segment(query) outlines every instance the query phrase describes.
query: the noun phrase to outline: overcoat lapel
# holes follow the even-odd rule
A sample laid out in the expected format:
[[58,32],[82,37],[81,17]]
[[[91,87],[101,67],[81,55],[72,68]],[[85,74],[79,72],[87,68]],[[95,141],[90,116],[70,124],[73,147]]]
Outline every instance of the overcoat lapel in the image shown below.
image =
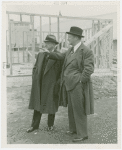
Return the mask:
[[[57,60],[48,59],[48,60],[44,73],[44,75],[47,73],[54,64],[56,61]],[[54,52],[56,52],[56,49],[54,49]]]
[[[80,57],[79,58],[79,53],[80,49],[83,49],[83,44],[81,44],[77,50],[73,55],[70,54],[71,50],[70,51],[66,57],[67,62],[66,60],[64,66],[65,69],[74,59],[79,59],[80,58],[81,59],[82,58],[80,53]],[[71,57],[70,58],[70,56],[71,56]]]
[[57,60],[53,60],[49,59],[44,72],[44,75],[47,73],[54,64],[56,61]]
[[37,59],[38,63],[37,62],[38,69],[39,74],[40,73],[42,68],[42,64],[44,59],[45,54],[43,53],[39,53],[38,60]]

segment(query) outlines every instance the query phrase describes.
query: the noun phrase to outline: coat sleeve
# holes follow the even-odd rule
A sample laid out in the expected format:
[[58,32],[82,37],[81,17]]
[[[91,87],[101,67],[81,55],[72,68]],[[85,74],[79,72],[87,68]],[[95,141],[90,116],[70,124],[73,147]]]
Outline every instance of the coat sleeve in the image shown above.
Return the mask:
[[55,52],[50,52],[48,55],[49,60],[50,59],[57,60],[64,60],[66,53],[65,51],[65,53]]
[[58,61],[59,65],[57,69],[58,69],[56,82],[54,88],[54,96],[59,96],[60,87],[61,75],[63,62],[62,61]]
[[36,61],[32,70],[32,78],[33,78],[35,71],[37,67],[38,59],[39,55],[38,53],[36,60]]
[[80,81],[84,83],[88,81],[90,77],[90,76],[94,71],[94,56],[92,51],[90,50],[88,50],[84,56],[83,67],[84,65],[83,70],[80,77]]

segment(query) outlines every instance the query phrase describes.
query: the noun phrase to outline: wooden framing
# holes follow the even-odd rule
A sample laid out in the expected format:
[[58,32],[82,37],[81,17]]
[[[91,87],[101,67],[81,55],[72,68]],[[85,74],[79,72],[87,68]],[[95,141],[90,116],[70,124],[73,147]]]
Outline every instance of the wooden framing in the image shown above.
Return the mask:
[[19,62],[19,46],[18,48],[18,64]]
[[[58,43],[59,41],[59,36],[60,30],[59,27],[60,29],[59,24],[59,17],[57,17],[57,33]],[[58,51],[59,49],[59,44],[58,46]]]
[[74,19],[87,20],[103,20],[110,21],[113,19],[106,19],[92,18],[82,17],[78,17],[64,16],[52,15],[38,14],[30,13],[18,12],[14,12],[6,11],[7,14],[11,14],[22,15],[37,16],[48,17],[54,17],[59,18],[57,17],[61,18]]
[[9,31],[8,29],[9,33],[9,52],[10,66],[10,75],[14,74],[13,73],[12,66],[12,54],[11,41],[11,23],[9,17],[9,13],[8,15],[8,23]]
[[67,45],[67,34],[65,32],[65,48]]
[[[12,63],[13,63],[12,59],[11,34],[11,27],[12,23],[19,23],[30,24],[32,28],[32,56],[31,54],[33,65],[35,62],[35,39],[34,22],[34,16],[39,16],[40,20],[40,33],[39,35],[40,47],[42,47],[42,40],[44,40],[45,36],[43,31],[42,33],[42,17],[48,17],[49,19],[49,32],[44,32],[47,33],[51,34],[56,33],[57,35],[57,39],[59,43],[60,41],[60,33],[62,38],[62,34],[64,34],[65,35],[63,40],[61,39],[61,41],[65,41],[65,47],[67,47],[67,34],[65,34],[62,32],[60,32],[60,18],[72,19],[87,20],[91,20],[92,22],[92,28],[86,29],[84,29],[84,32],[86,44],[88,44],[90,41],[90,48],[94,48],[92,50],[96,49],[96,55],[95,53],[96,61],[96,67],[99,68],[100,66],[101,61],[100,56],[100,51],[101,51],[100,47],[101,35],[103,35],[103,33],[105,33],[114,25],[110,24],[112,21],[112,19],[102,19],[94,18],[76,17],[64,16],[52,15],[36,14],[30,13],[12,12],[7,11],[6,13],[8,14],[8,18],[9,36],[9,50],[10,68],[10,73],[12,76]],[[51,32],[51,17],[55,17],[57,20],[57,32]],[[10,14],[20,15],[20,21],[11,21],[9,18]],[[109,66],[111,65],[112,59],[112,54],[111,49],[112,51],[111,45],[111,41],[108,42],[110,42],[109,45]],[[22,22],[22,15],[26,15],[30,16],[30,22],[25,22],[27,21]],[[25,62],[24,52],[24,48],[23,51],[23,62]],[[102,23],[106,24],[103,30],[102,28],[102,24],[100,23]],[[24,47],[24,32],[23,34],[23,49]],[[18,64],[19,62],[19,47],[18,49]],[[98,31],[96,33],[96,29],[97,27]],[[27,45],[27,50],[29,46],[28,47],[28,42]],[[64,46],[64,44],[61,43],[62,46]],[[58,49],[59,51],[59,47],[58,45]],[[98,22],[98,24],[95,23]],[[7,41],[7,36],[6,39]],[[96,43],[94,42],[97,41]],[[7,47],[7,44],[6,45]],[[29,51],[28,52],[29,54]],[[8,60],[7,61],[8,63]]]
[[29,16],[31,17],[32,29],[32,60],[34,66],[35,60],[35,40],[34,27],[34,16]]
[[24,21],[20,22],[22,21],[10,21],[10,22],[15,23],[19,24],[17,23],[24,24],[22,23],[26,24],[30,24],[30,22],[24,22],[26,21],[22,22]]
[[7,41],[8,41],[7,37],[7,33],[8,31],[6,29],[6,63],[8,66],[8,45]]
[[51,34],[51,17],[49,17],[49,34]]
[[23,62],[25,62],[24,50],[24,31],[23,34]]
[[59,16],[57,19],[57,33],[58,43],[59,41],[59,31],[60,33],[59,24]]
[[92,36],[94,36],[94,31],[95,33],[94,28],[94,20],[92,20]]
[[40,47],[42,47],[42,17],[40,15]]
[[22,15],[20,13],[20,22],[22,22]]

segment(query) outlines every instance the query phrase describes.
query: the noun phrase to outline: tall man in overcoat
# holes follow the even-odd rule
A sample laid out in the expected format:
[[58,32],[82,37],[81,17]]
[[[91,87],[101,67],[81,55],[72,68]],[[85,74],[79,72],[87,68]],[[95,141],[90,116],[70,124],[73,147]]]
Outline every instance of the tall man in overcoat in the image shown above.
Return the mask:
[[[53,130],[54,121],[55,117],[55,113],[58,111],[59,101],[59,95],[60,81],[60,77],[62,62],[59,60],[49,60],[46,54],[42,52],[39,52],[39,54],[37,56],[36,62],[34,68],[33,67],[32,80],[32,86],[30,100],[29,105],[29,109],[33,109],[34,110],[32,122],[31,126],[27,131],[27,132],[31,132],[39,128],[39,126],[42,114],[48,114],[48,130]],[[45,42],[45,47],[50,51],[56,51],[55,48],[55,46],[59,43],[56,41],[56,37],[53,35],[47,35],[47,36],[44,42]]]
[[60,96],[60,104],[61,104],[66,107],[68,103],[68,107],[69,127],[69,131],[67,131],[68,134],[72,134],[76,133],[77,134],[76,138],[73,139],[73,142],[81,141],[87,139],[88,139],[87,126],[87,115],[95,113],[94,112],[93,91],[91,77],[91,75],[94,71],[94,59],[93,52],[81,42],[82,34],[83,30],[81,28],[75,27],[71,27],[69,32],[65,32],[68,34],[68,38],[69,44],[73,46],[65,53],[58,53],[50,52],[46,50],[45,51],[49,56],[50,59],[57,60],[64,60],[64,64],[63,64],[61,77]]

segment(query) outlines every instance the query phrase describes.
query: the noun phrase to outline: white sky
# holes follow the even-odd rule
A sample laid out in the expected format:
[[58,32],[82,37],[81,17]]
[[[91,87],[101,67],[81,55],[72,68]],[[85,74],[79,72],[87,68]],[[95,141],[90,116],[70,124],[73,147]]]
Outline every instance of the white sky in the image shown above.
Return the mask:
[[38,3],[34,2],[29,4],[29,2],[24,3],[24,2],[14,5],[13,6],[11,1],[10,5],[7,5],[6,10],[9,11],[24,12],[31,13],[48,14],[54,15],[58,15],[59,11],[61,11],[62,15],[65,16],[91,16],[105,14],[115,12],[117,12],[117,7],[116,3],[112,3],[112,2],[107,3],[105,2],[101,4],[102,3],[96,3],[95,5],[91,5],[91,3],[79,2],[67,2],[67,5],[60,5],[64,2],[58,4],[58,2],[54,6],[54,2],[49,2],[49,1],[45,4],[47,5],[43,5],[46,3]]
[[[106,14],[114,12],[117,12],[117,3],[113,2],[95,2],[95,4],[94,4],[90,2],[72,2],[74,1],[66,2],[68,3],[62,1],[58,2],[49,2],[51,1],[45,2],[29,2],[25,1],[27,2],[7,2],[6,9],[6,11],[22,12],[40,14],[57,15],[59,14],[59,11],[61,11],[62,16],[78,16],[76,17],[94,16],[99,15]],[[39,17],[38,17],[36,18],[35,19],[35,28],[39,26]],[[19,21],[19,17],[16,15],[12,16],[11,14],[11,19]],[[49,23],[49,19],[47,18],[43,18],[43,23],[41,24],[45,24]],[[31,19],[28,17],[26,17],[22,20],[24,21],[28,21]],[[56,22],[56,19],[51,19],[51,23]]]

